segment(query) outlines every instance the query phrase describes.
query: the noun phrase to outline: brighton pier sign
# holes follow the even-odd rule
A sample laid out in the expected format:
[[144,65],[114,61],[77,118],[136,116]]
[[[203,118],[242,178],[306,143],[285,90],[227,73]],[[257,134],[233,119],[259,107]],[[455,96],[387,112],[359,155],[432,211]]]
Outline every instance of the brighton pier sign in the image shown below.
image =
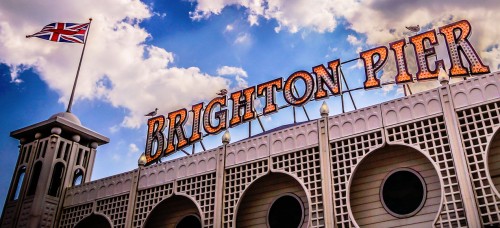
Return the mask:
[[[341,94],[341,85],[339,78],[340,58],[329,62],[327,66],[319,65],[312,68],[312,73],[305,71],[298,71],[293,73],[285,80],[278,78],[264,83],[231,93],[229,99],[232,103],[232,108],[227,108],[228,102],[226,95],[215,97],[206,105],[199,103],[192,106],[190,112],[192,112],[191,135],[187,137],[184,127],[187,121],[188,110],[184,108],[169,113],[166,118],[162,115],[154,117],[148,120],[148,127],[145,154],[148,165],[157,161],[161,158],[190,145],[202,139],[201,124],[206,135],[217,134],[226,129],[255,119],[258,115],[254,106],[255,97],[265,97],[265,104],[262,111],[262,115],[267,115],[278,111],[276,100],[276,92],[282,92],[285,101],[292,106],[302,106],[313,98],[317,100]],[[437,33],[443,36],[446,43],[451,66],[448,73],[450,77],[490,73],[489,67],[483,64],[470,42],[471,26],[468,21],[462,20],[439,28],[438,33],[435,29],[409,37],[409,42],[412,44],[417,65],[416,81],[438,79],[440,68],[444,68],[444,61],[436,59],[431,70],[430,57],[436,56],[435,47],[439,45]],[[381,46],[361,52],[359,58],[364,64],[365,74],[364,89],[381,87],[381,83],[376,74],[382,69],[387,60],[389,49],[385,46]],[[397,72],[395,76],[395,84],[412,82],[414,77],[408,70],[405,52],[407,40],[402,39],[390,43],[389,47],[394,55]],[[291,91],[297,81],[302,81],[304,86],[302,94],[296,94]],[[463,64],[463,59],[468,60],[468,67]],[[228,111],[232,114],[229,120]]]

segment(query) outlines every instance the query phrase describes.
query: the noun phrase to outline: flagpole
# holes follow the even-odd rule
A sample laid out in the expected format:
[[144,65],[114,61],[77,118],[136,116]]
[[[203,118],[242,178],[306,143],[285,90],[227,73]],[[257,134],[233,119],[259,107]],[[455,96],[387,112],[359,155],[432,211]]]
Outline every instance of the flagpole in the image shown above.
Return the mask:
[[66,112],[71,113],[71,109],[74,97],[74,95],[78,79],[81,65],[84,54],[85,49],[87,41],[87,38],[90,32],[90,28],[92,20],[92,18],[89,18],[89,25],[86,34],[82,51],[78,66],[76,75],[73,86],[70,98]]

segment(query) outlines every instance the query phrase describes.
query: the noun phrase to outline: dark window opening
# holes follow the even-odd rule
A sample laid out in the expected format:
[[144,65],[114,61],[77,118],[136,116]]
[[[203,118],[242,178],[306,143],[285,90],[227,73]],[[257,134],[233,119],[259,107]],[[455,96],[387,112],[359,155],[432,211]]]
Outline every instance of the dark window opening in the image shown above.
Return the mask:
[[38,149],[36,153],[36,155],[35,159],[38,159],[40,156],[41,152],[43,148],[44,141],[41,141],[39,144]]
[[300,202],[298,198],[290,195],[286,195],[277,199],[272,205],[269,212],[268,217],[268,223],[271,228],[279,227],[296,228],[301,226],[303,221],[304,212],[303,211],[303,206],[301,202]]
[[47,150],[48,142],[47,140],[44,145],[44,147],[42,153],[42,158],[44,158]]
[[200,228],[202,227],[200,219],[197,216],[193,215],[189,215],[185,217],[176,225],[176,228]]
[[66,144],[64,155],[64,160],[67,161],[68,161],[68,157],[70,153],[71,146],[68,142],[68,144]]
[[65,166],[60,162],[56,164],[54,168],[50,185],[49,189],[48,194],[55,197],[58,197],[60,192],[61,187],[63,180]]
[[19,164],[23,163],[24,161],[25,153],[26,155],[27,146],[24,146],[22,150],[21,156],[19,160]]
[[27,151],[24,163],[28,163],[30,154],[31,154],[32,150],[32,145],[31,145],[28,147],[28,151]]
[[63,141],[60,141],[57,154],[56,158],[61,158],[62,151],[65,144]]
[[80,165],[81,163],[81,157],[83,152],[84,151],[80,148],[77,155],[76,165]]
[[38,183],[39,178],[42,166],[42,162],[40,161],[39,161],[35,163],[34,168],[32,172],[29,188],[27,194],[28,196],[33,195],[35,194]]
[[407,217],[416,214],[422,207],[425,201],[426,195],[425,183],[421,177],[414,171],[407,169],[394,172],[387,177],[383,183],[381,195],[383,204],[388,212],[397,217]]
[[85,152],[84,158],[84,162],[83,166],[87,169],[88,168],[87,165],[88,167],[88,162],[89,152],[87,149]]
[[22,166],[19,170],[16,178],[15,190],[14,194],[12,196],[12,200],[17,200],[19,197],[23,181],[24,181],[25,171],[26,173],[26,167]]

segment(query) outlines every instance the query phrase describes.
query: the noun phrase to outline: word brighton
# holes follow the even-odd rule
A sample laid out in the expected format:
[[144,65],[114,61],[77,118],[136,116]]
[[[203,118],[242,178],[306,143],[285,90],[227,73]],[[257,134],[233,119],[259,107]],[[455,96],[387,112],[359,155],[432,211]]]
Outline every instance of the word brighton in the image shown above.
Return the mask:
[[[282,92],[286,102],[293,106],[301,106],[308,102],[312,97],[317,100],[322,99],[342,93],[339,78],[340,58],[329,62],[327,66],[319,65],[312,68],[312,74],[307,71],[298,71],[293,73],[285,80],[279,78],[229,94],[229,99],[232,103],[232,108],[228,110],[226,96],[215,97],[205,107],[203,103],[193,105],[190,111],[193,113],[191,135],[188,139],[184,129],[187,119],[188,112],[185,108],[171,112],[167,115],[168,123],[168,133],[166,139],[164,134],[166,118],[162,115],[149,119],[145,154],[148,165],[161,158],[198,141],[202,138],[200,120],[203,119],[202,126],[207,135],[220,133],[228,127],[227,119],[229,119],[229,128],[254,119],[258,116],[253,104],[256,97],[265,97],[265,104],[262,111],[264,116],[278,111],[276,101],[276,92]],[[468,21],[463,20],[439,28],[439,34],[444,36],[451,64],[448,75],[453,76],[459,76],[490,73],[489,67],[484,65],[474,49],[468,39],[471,33],[471,26]],[[433,63],[429,62],[431,57],[436,56],[435,46],[439,45],[435,29],[410,37],[409,41],[413,47],[417,62],[416,80],[438,79],[440,68],[444,68],[444,61],[436,59]],[[364,62],[365,74],[364,88],[368,89],[382,86],[376,75],[383,67],[388,57],[388,47],[380,46],[360,53],[360,59]],[[395,57],[395,62],[397,69],[395,80],[396,84],[413,82],[413,75],[409,72],[404,49],[407,43],[406,39],[390,42],[389,46]],[[304,91],[297,95],[291,91],[295,84],[299,80],[304,83]],[[468,61],[468,67],[464,66],[463,59]],[[229,111],[232,118],[227,117]]]

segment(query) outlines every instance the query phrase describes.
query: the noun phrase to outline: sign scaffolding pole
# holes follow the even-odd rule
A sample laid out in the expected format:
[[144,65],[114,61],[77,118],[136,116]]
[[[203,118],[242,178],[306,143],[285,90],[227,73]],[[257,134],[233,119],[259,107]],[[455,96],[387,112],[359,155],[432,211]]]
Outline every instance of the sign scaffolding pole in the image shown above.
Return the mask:
[[90,32],[91,22],[92,22],[92,18],[89,18],[89,25],[86,33],[83,47],[78,66],[76,75],[73,86],[70,98],[66,112],[71,113],[71,109],[74,97],[74,95],[78,79],[84,53],[87,41],[88,36]]

